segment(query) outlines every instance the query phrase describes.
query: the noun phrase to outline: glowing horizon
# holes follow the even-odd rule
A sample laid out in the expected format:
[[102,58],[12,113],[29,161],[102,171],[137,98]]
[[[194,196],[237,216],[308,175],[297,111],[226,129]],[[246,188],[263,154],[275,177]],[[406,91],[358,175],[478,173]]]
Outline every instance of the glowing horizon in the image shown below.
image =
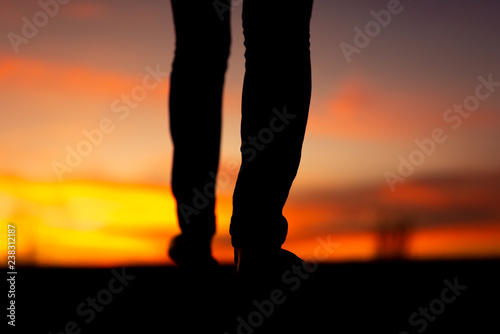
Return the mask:
[[[173,264],[166,256],[167,242],[179,232],[175,214],[175,204],[169,188],[165,186],[133,184],[117,184],[95,181],[74,181],[59,183],[35,182],[3,177],[1,197],[3,204],[2,213],[7,214],[17,226],[18,249],[18,261],[20,265],[52,266],[86,266],[153,265]],[[376,213],[372,208],[365,208],[365,212],[353,213],[349,203],[341,203],[334,207],[329,207],[316,202],[298,202],[287,206],[285,213],[290,223],[289,236],[283,247],[291,250],[308,260],[329,262],[342,261],[365,261],[378,259],[379,236]],[[463,224],[437,225],[410,230],[403,256],[407,259],[479,258],[500,256],[500,229],[498,220],[485,220],[472,226]],[[231,263],[233,254],[228,233],[231,210],[231,196],[220,195],[217,205],[218,226],[214,242],[213,254],[222,263]],[[421,190],[410,188],[407,204],[429,203]],[[340,222],[350,219],[357,224],[357,228],[346,229],[349,225]],[[326,232],[327,225],[333,226]]]

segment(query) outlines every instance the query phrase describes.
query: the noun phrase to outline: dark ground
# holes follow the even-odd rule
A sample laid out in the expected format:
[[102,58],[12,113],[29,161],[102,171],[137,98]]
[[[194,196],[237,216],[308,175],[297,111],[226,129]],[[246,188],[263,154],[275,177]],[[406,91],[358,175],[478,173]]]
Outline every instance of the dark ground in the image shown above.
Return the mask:
[[[9,327],[9,333],[195,333],[257,333],[274,320],[276,327],[271,333],[406,333],[500,333],[500,260],[480,261],[386,262],[356,263],[320,265],[314,273],[314,282],[294,274],[288,276],[287,284],[281,288],[282,296],[277,298],[283,304],[264,303],[264,311],[260,313],[254,305],[243,316],[247,323],[236,328],[238,312],[231,301],[233,293],[233,267],[224,266],[213,280],[200,273],[188,274],[174,267],[131,267],[111,269],[95,269],[19,268],[16,283],[16,328]],[[431,313],[419,315],[419,307],[431,308],[437,315]],[[451,290],[443,291],[449,285],[457,285],[455,293]],[[413,323],[409,324],[409,317],[415,312]],[[91,298],[96,298],[93,310]],[[254,316],[249,321],[248,316],[252,311]],[[247,324],[252,320],[256,327]],[[265,319],[263,326],[258,322]],[[271,313],[269,304],[274,308]]]

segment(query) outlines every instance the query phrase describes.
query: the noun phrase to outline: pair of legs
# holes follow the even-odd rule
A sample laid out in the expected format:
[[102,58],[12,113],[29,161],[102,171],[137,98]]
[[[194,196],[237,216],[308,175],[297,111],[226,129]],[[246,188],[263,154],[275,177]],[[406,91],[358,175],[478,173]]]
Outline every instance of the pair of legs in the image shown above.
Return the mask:
[[[280,248],[286,237],[288,225],[282,211],[299,165],[307,120],[311,93],[311,68],[309,44],[309,25],[313,0],[244,0],[242,13],[245,42],[245,74],[242,97],[241,148],[242,160],[233,197],[233,212],[230,228],[232,245],[236,248],[249,249]],[[174,148],[172,176],[172,190],[177,203],[177,213],[182,234],[206,252],[215,231],[215,178],[219,162],[221,123],[221,105],[224,79],[230,47],[230,3],[219,0],[171,0],[175,25],[176,43],[175,56],[172,67],[170,94],[170,125]]]

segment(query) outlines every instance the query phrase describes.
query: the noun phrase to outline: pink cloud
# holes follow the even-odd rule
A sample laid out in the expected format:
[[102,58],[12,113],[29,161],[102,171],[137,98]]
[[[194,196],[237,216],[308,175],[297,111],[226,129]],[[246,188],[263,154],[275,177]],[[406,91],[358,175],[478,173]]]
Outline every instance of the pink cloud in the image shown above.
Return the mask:
[[63,13],[68,17],[74,19],[80,19],[84,20],[101,18],[105,16],[108,12],[107,7],[101,3],[91,2],[85,1],[87,2],[78,2],[72,3],[68,6],[65,7]]
[[344,79],[330,97],[324,98],[318,109],[311,111],[311,118],[309,124],[310,131],[322,135],[339,138],[360,139],[380,139],[384,140],[398,138],[410,138],[419,133],[425,132],[441,124],[440,116],[441,110],[435,108],[435,104],[438,99],[434,96],[423,97],[412,91],[407,91],[376,82],[372,79],[358,75],[351,75]]
[[[312,108],[309,124],[309,130],[319,135],[337,138],[372,140],[411,140],[420,136],[429,134],[435,127],[450,129],[450,123],[446,123],[443,119],[443,115],[448,108],[452,108],[454,103],[461,104],[466,97],[463,92],[455,94],[451,92],[434,92],[424,89],[410,89],[406,87],[401,87],[358,74],[346,77],[332,93],[331,97],[319,97],[323,100],[318,103],[319,107]],[[463,119],[463,129],[490,129],[500,123],[500,116],[493,106],[487,101],[467,119]]]

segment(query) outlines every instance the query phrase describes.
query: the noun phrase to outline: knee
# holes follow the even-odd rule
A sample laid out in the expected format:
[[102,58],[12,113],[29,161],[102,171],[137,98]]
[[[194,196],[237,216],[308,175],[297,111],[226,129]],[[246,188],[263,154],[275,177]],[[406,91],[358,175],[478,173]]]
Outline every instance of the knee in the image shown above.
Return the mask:
[[229,38],[192,38],[185,41],[179,41],[176,43],[175,56],[175,61],[181,63],[189,63],[190,66],[211,66],[215,68],[226,67],[230,52],[230,42]]

